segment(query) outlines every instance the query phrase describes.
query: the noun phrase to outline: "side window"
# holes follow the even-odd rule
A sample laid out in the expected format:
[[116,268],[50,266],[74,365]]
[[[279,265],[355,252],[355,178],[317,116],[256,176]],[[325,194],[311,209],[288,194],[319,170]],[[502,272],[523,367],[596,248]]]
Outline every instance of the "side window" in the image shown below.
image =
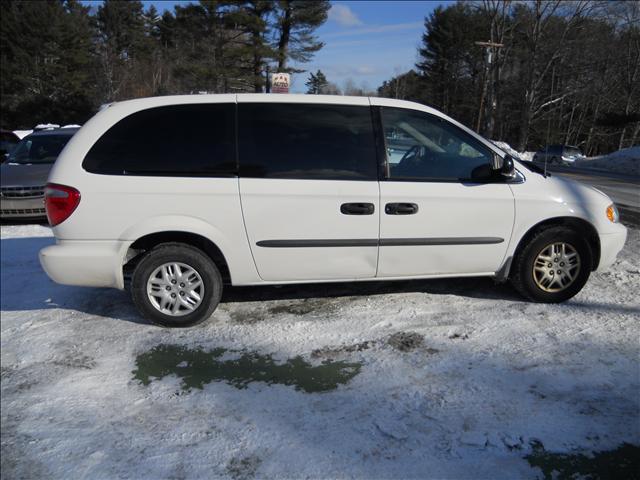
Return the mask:
[[491,150],[467,133],[443,119],[423,112],[394,108],[383,107],[381,112],[387,151],[388,168],[387,175],[388,179],[411,179],[429,181],[460,181],[469,180],[474,177],[474,169],[488,164],[493,156]]
[[107,131],[92,147],[84,159],[83,168],[92,173],[115,175],[196,176],[232,176],[237,174],[235,155],[235,104],[195,104],[157,107],[136,112],[122,119]]
[[239,143],[240,175],[246,177],[268,178],[370,180],[377,180],[377,163],[370,107],[332,105],[256,103],[258,104],[239,104]]

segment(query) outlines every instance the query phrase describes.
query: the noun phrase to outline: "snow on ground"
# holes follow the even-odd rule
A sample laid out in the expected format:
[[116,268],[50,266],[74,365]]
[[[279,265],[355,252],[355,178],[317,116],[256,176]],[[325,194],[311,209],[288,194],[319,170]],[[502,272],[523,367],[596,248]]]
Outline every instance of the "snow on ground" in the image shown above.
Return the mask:
[[[629,148],[624,149],[605,155],[593,157],[587,157],[576,161],[575,164],[567,167],[573,167],[590,169],[631,175],[640,176],[640,146],[634,146]],[[519,152],[513,148],[506,142],[491,140],[494,144],[515,158],[522,161],[532,161],[535,152]]]
[[625,174],[640,176],[640,146],[634,146],[632,147],[620,150],[607,155],[585,158],[576,162],[576,167],[594,169],[608,171]]
[[517,160],[526,161],[532,161],[535,152],[519,152],[511,147],[508,143],[500,141],[491,140],[494,144]]
[[[37,262],[37,250],[53,242],[45,227],[3,226],[1,243],[2,477],[7,478],[439,478],[537,478],[542,474],[523,458],[539,440],[549,452],[589,452],[613,449],[625,442],[639,445],[640,383],[639,359],[640,231],[631,229],[627,245],[614,266],[604,273],[594,274],[585,289],[572,300],[560,305],[527,304],[506,285],[497,286],[489,279],[469,279],[268,287],[229,288],[213,318],[194,329],[165,330],[140,321],[125,292],[59,286],[48,280]],[[310,394],[290,386],[252,382],[244,390],[222,381],[205,384],[202,389],[182,390],[175,374],[151,381],[146,387],[133,377],[137,357],[162,344],[207,349],[219,348],[270,355],[282,362],[300,355],[307,362],[342,360],[363,365],[353,379],[331,391]],[[425,338],[402,349],[388,343],[390,335],[413,332]]]

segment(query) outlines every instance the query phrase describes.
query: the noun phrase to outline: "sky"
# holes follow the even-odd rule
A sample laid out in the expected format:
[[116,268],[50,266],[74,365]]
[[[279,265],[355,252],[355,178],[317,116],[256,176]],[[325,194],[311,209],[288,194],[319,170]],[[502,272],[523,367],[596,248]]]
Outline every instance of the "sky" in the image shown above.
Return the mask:
[[[330,81],[342,87],[347,79],[352,79],[357,86],[364,86],[368,89],[375,89],[388,79],[413,67],[417,59],[417,50],[424,28],[424,18],[443,2],[413,1],[398,1],[369,1],[333,2],[327,22],[317,30],[317,36],[326,44],[316,55],[312,61],[302,67],[310,71],[322,70]],[[294,77],[293,91],[304,91],[307,73]]]
[[[308,72],[292,76],[292,92],[303,92],[307,89],[304,84],[310,72],[316,72],[319,68],[326,75],[327,79],[342,88],[347,79],[352,79],[356,86],[374,90],[386,80],[413,67],[417,59],[417,50],[424,28],[424,19],[439,5],[453,2],[444,1],[336,1],[332,3],[327,22],[316,31],[317,37],[326,44],[315,56],[311,62],[299,66]],[[166,1],[155,0],[142,2],[146,8],[153,4],[160,12],[173,9],[175,5],[191,3],[187,1]]]

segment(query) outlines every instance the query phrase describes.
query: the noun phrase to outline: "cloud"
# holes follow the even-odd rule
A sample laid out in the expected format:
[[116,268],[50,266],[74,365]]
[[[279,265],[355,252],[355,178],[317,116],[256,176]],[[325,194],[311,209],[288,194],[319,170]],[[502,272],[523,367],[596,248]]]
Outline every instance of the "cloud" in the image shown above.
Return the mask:
[[332,4],[330,9],[328,15],[329,20],[334,21],[342,26],[347,27],[362,25],[363,23],[352,10],[348,6],[340,4]]
[[411,22],[407,23],[404,23],[381,25],[367,27],[355,29],[348,31],[330,33],[323,36],[323,38],[335,38],[349,36],[363,35],[375,33],[385,33],[417,29],[421,28],[424,24],[421,22]]
[[323,65],[319,65],[319,69],[328,75],[329,79],[341,79],[355,77],[356,79],[365,76],[377,75],[383,73],[384,69],[379,66],[368,64],[351,65],[349,64],[327,64]]
[[364,39],[341,41],[333,41],[326,43],[322,50],[326,51],[328,49],[349,47],[366,46],[379,43],[377,39],[372,39],[368,38]]

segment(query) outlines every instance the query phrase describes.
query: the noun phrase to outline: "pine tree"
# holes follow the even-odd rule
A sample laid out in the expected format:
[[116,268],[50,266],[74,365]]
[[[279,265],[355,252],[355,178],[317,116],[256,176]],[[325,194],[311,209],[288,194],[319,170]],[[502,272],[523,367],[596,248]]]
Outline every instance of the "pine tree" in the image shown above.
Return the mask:
[[310,61],[314,54],[323,47],[323,43],[314,35],[314,31],[326,21],[330,4],[328,0],[281,0],[277,2],[276,11],[277,18],[275,27],[276,33],[276,44],[278,67],[279,72],[300,72],[304,71],[287,67],[288,60],[303,63]]
[[308,87],[307,94],[318,94],[325,93],[325,89],[329,84],[324,74],[321,70],[317,70],[316,74],[310,73],[309,77],[305,85]]
[[89,9],[75,0],[36,2],[9,1],[3,2],[0,20],[0,53],[2,68],[0,83],[0,107],[2,111],[2,125],[14,128],[20,127],[31,128],[37,122],[54,122],[58,123],[79,122],[86,120],[92,109],[91,100],[93,95],[91,45],[92,34],[88,14]]
[[266,0],[250,0],[244,10],[245,14],[244,18],[246,31],[249,35],[248,47],[252,58],[251,63],[251,73],[254,86],[254,91],[258,93],[262,92],[265,84],[264,72],[267,61],[273,58],[275,54],[267,39],[270,32],[270,26],[268,22],[268,17],[273,10],[273,4]]
[[102,103],[139,96],[135,84],[131,81],[138,65],[142,64],[149,52],[147,48],[145,36],[145,22],[142,3],[136,0],[124,2],[116,0],[106,0],[97,10],[96,21],[98,30],[97,53],[100,60],[103,98]]
[[480,84],[480,75],[483,65],[482,51],[474,45],[474,41],[486,40],[485,36],[487,20],[467,3],[457,3],[447,8],[437,7],[425,21],[425,32],[422,37],[422,44],[419,49],[419,61],[416,66],[424,81],[424,97],[427,102],[448,114],[455,114],[456,118],[469,125],[473,125],[476,115]]

